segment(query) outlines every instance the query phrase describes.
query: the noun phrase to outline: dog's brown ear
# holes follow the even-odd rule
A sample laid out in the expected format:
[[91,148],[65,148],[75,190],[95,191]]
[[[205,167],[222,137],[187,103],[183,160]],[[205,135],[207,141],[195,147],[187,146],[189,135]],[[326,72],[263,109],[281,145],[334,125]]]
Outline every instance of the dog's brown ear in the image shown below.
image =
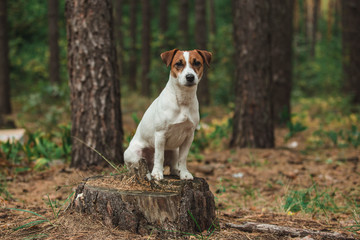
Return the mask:
[[166,65],[168,67],[171,63],[177,51],[179,51],[178,49],[175,49],[161,53],[161,58]]
[[201,56],[208,67],[210,66],[211,61],[212,57],[212,53],[204,50],[196,50]]

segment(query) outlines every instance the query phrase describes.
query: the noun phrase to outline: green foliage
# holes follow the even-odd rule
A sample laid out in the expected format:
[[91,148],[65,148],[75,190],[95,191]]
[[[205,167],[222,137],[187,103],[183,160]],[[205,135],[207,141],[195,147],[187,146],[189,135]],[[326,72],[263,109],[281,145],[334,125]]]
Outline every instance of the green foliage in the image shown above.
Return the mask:
[[285,141],[287,141],[298,133],[306,130],[308,128],[300,122],[296,121],[294,124],[292,121],[288,121],[286,125],[289,130],[289,132],[285,137]]
[[6,200],[8,200],[12,198],[12,195],[8,192],[7,187],[6,177],[0,172],[0,196],[4,198]]
[[131,116],[137,127],[139,125],[140,121],[140,119],[138,118],[136,113],[135,112],[131,114]]
[[358,129],[356,125],[351,125],[351,129],[341,129],[336,131],[334,130],[330,130],[326,131],[321,128],[320,129],[313,132],[313,135],[316,136],[320,138],[321,139],[317,141],[317,146],[322,146],[326,145],[327,139],[328,141],[329,139],[333,146],[338,147],[347,147],[352,146],[356,148],[360,145],[360,129]]
[[290,191],[285,198],[285,203],[283,207],[286,212],[298,212],[311,213],[313,214],[321,212],[325,213],[326,216],[328,212],[335,212],[339,209],[334,200],[335,192],[330,192],[329,194],[327,190],[322,191],[318,191],[317,184],[313,184],[312,186],[307,189]]
[[232,27],[231,21],[225,24],[218,27],[218,32],[216,36],[211,35],[209,43],[209,51],[212,51],[213,55],[213,60],[211,66],[208,70],[208,78],[210,83],[212,100],[213,100],[215,104],[228,104],[229,102],[233,102],[235,93],[234,88],[235,67],[233,63],[235,49],[233,45],[233,41],[232,38],[227,38],[223,36],[232,36],[233,27]]
[[[340,27],[337,20],[333,26],[331,33],[331,37],[326,37],[328,29],[326,17],[325,15],[320,15],[318,22],[318,29],[315,48],[315,57],[313,58],[310,54],[310,42],[309,38],[306,34],[306,23],[304,20],[305,13],[303,11],[304,7],[301,7],[303,1],[300,1],[300,16],[299,31],[294,32],[294,50],[293,60],[294,64],[293,75],[293,96],[297,97],[302,96],[312,96],[339,95],[339,91],[343,85],[342,78],[342,56],[341,33]],[[337,18],[340,16],[334,16]]]
[[194,140],[190,149],[190,157],[202,160],[201,152],[208,148],[215,149],[223,147],[223,142],[228,140],[231,133],[232,127],[232,119],[229,115],[220,120],[215,119],[209,124],[204,124],[206,123],[201,124],[200,130],[196,130]]
[[[9,56],[11,64],[10,78],[12,87],[17,90],[16,94],[25,93],[37,83],[43,81],[48,81],[48,65],[49,51],[48,46],[47,3],[40,0],[13,0],[8,2]],[[66,35],[64,10],[65,0],[60,0],[59,17],[59,28],[60,38],[59,42],[60,48],[61,65],[60,74],[62,80],[67,79],[66,60]]]
[[353,212],[353,216],[354,224],[350,226],[346,227],[347,230],[357,235],[360,235],[360,217],[359,213],[355,210]]
[[8,141],[6,142],[0,142],[0,151],[3,153],[6,160],[15,167],[15,173],[25,171],[32,169],[37,170],[42,170],[47,167],[53,160],[60,159],[69,160],[71,150],[70,125],[62,125],[60,127],[61,131],[47,134],[43,132],[39,131],[33,133],[27,132],[26,136],[27,140],[25,143]]
[[[70,111],[69,90],[68,86],[64,83],[59,85],[53,85],[48,82],[38,82],[37,84],[33,84],[33,86],[28,88],[28,92],[22,93],[17,94],[15,98],[15,102],[21,106],[20,110],[17,115],[18,119],[20,119],[18,125],[26,125],[26,122],[36,122],[39,128],[46,131],[51,131],[63,121],[64,117],[68,116]],[[41,118],[38,117],[40,114]]]

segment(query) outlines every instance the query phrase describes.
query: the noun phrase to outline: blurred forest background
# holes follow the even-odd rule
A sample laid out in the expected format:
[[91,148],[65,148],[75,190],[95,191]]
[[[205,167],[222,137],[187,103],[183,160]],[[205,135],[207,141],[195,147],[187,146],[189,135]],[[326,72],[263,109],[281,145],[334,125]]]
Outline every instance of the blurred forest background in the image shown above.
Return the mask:
[[[55,96],[66,99],[69,95],[66,51],[67,47],[65,15],[64,11],[65,1],[58,1],[59,61],[59,76],[51,82],[49,70],[49,58],[50,54],[49,45],[48,6],[41,1],[17,1],[8,1],[8,26],[11,96],[17,110],[17,103],[24,103],[21,110],[28,110],[37,106],[37,111],[41,110],[39,105],[48,97]],[[321,0],[316,10],[313,1],[295,1],[294,12],[293,57],[293,82],[292,97],[294,101],[302,97],[339,97],[348,98],[347,94],[342,91],[344,84],[342,61],[341,20],[341,1]],[[167,80],[168,71],[159,58],[159,53],[174,48],[189,49],[200,48],[196,41],[195,9],[194,1],[170,1],[165,5],[165,1],[150,1],[151,14],[150,65],[148,74],[151,84],[151,97],[157,96]],[[206,6],[206,44],[206,49],[214,53],[213,67],[209,73],[211,104],[216,105],[227,105],[234,101],[234,57],[235,49],[233,41],[233,14],[231,1],[219,1],[211,0]],[[125,1],[115,4],[114,12],[122,19],[114,26],[116,44],[122,49],[120,58],[121,62],[121,87],[124,99],[130,93],[141,89],[141,72],[142,64],[140,64],[142,45],[142,6],[140,1]],[[187,21],[185,37],[181,35],[182,25],[179,17],[183,3],[185,2]],[[164,7],[167,11],[167,20],[162,20]],[[136,11],[136,19],[131,19],[132,11]],[[312,13],[315,9],[318,13],[315,20]],[[56,115],[56,109],[51,109],[52,113]],[[136,71],[132,72],[132,66]]]
[[[117,51],[116,64],[119,71],[113,71],[116,78],[114,86],[120,85],[122,118],[117,122],[122,141],[125,150],[143,113],[154,98],[158,96],[168,80],[169,71],[160,58],[160,53],[174,48],[185,49],[205,49],[213,53],[212,63],[198,89],[201,112],[201,129],[196,133],[189,157],[190,162],[196,164],[210,161],[209,153],[224,159],[223,165],[230,164],[235,160],[234,153],[229,147],[256,148],[296,151],[296,159],[306,159],[326,166],[345,161],[359,162],[360,131],[360,0],[315,0],[271,1],[263,6],[256,1],[256,8],[247,8],[246,1],[214,0],[113,0],[112,16],[106,15]],[[74,74],[77,62],[71,47],[76,43],[76,34],[66,34],[74,30],[72,25],[76,20],[66,0],[50,0],[46,2],[38,0],[9,0],[0,2],[0,76],[0,128],[22,127],[26,129],[26,137],[24,142],[0,142],[0,164],[5,167],[0,172],[1,178],[29,172],[48,169],[57,160],[85,169],[89,164],[74,163],[74,147],[71,161],[71,153],[77,126],[71,125],[71,103],[71,81],[68,73]],[[354,209],[358,215],[360,200],[360,183],[352,181],[349,192],[342,193],[352,199],[343,212],[349,217]],[[244,166],[256,169],[269,163],[266,153],[258,162],[251,149],[245,149],[246,157],[238,159]],[[123,161],[118,152],[112,152],[108,137],[96,141],[107,141],[103,144],[89,144],[116,162]],[[213,185],[219,198],[232,186],[215,173]],[[233,187],[245,194],[244,205],[249,206],[247,201],[256,200],[256,191],[242,184]],[[301,212],[296,203],[286,202],[282,209]],[[313,174],[306,185],[309,196],[315,192]],[[0,187],[1,196],[10,196],[4,181]],[[266,186],[282,186],[279,182],[274,180]],[[225,200],[217,205],[220,209],[228,204]],[[246,116],[253,109],[257,109],[251,118]],[[358,178],[357,164],[352,174]],[[321,197],[331,195],[325,189]],[[330,201],[323,204],[334,208]],[[294,176],[285,174],[282,169],[280,176]],[[91,142],[85,134],[80,137]],[[99,161],[103,161],[97,154],[93,153]]]
[[[247,136],[247,122],[238,119],[240,108],[250,110],[251,106],[240,99],[248,93],[262,92],[254,100],[265,104],[252,121],[266,132],[273,132],[273,125],[288,130],[286,137],[280,136],[285,142],[299,132],[303,132],[314,124],[309,141],[325,147],[328,142],[336,145],[357,147],[359,143],[359,96],[358,43],[359,33],[357,29],[359,5],[357,1],[321,0],[305,0],[289,1],[285,4],[276,1],[271,4],[272,16],[259,20],[262,32],[256,33],[245,27],[251,25],[251,16],[245,15],[250,11],[236,1],[185,1],[168,1],[164,0],[136,1],[119,0],[114,2],[112,10],[114,43],[117,50],[117,64],[119,71],[116,76],[120,82],[125,147],[130,139],[142,113],[153,98],[159,94],[168,79],[168,70],[159,57],[160,53],[173,48],[188,49],[207,49],[213,53],[212,67],[198,89],[204,129],[197,134],[199,141],[195,143],[194,150],[197,154],[216,142],[222,142],[221,146],[270,147],[275,145],[273,133],[261,143],[251,142],[251,138],[264,138],[265,132]],[[69,83],[67,65],[67,53],[68,41],[66,35],[65,0],[44,2],[37,0],[26,1],[14,0],[1,5],[2,27],[2,70],[1,127],[7,128],[16,126],[26,128],[29,133],[53,137],[55,131],[65,141],[61,156],[66,156],[71,150]],[[258,86],[264,86],[261,90],[240,84],[244,75],[263,68],[253,82]],[[248,44],[249,56],[257,56],[256,51],[265,53],[265,58],[251,59],[242,54],[242,44]],[[259,119],[271,119],[270,124],[262,126]],[[56,157],[39,153],[39,157],[45,157],[49,161]],[[222,126],[215,126],[212,120],[221,122]],[[335,126],[328,125],[333,121],[342,123]],[[251,70],[251,61],[259,63]],[[2,145],[3,151],[9,156],[8,150]],[[266,46],[269,35],[271,44]],[[239,135],[249,139],[240,139]],[[260,12],[259,16],[267,15]]]
[[[125,148],[143,112],[152,99],[158,95],[168,79],[168,70],[159,57],[160,53],[173,48],[188,49],[207,49],[213,53],[212,67],[202,81],[198,91],[203,121],[203,130],[197,134],[199,141],[194,144],[194,151],[198,154],[215,142],[222,142],[221,146],[262,147],[273,147],[279,138],[287,140],[299,132],[305,131],[313,124],[317,124],[308,140],[322,146],[330,143],[357,147],[359,143],[359,100],[358,43],[359,33],[357,29],[359,5],[357,1],[323,0],[302,0],[271,3],[264,11],[271,11],[269,18],[252,18],[248,10],[239,1],[165,1],[136,1],[119,0],[112,3],[112,32],[117,51],[117,63],[118,71],[115,75],[120,82]],[[58,151],[63,157],[71,150],[70,92],[67,66],[75,66],[77,61],[67,65],[67,50],[71,39],[66,37],[65,0],[51,0],[49,4],[36,0],[26,1],[16,0],[1,4],[2,18],[2,70],[1,128],[18,126],[40,135],[54,136],[53,132],[66,136],[64,151]],[[257,101],[258,109],[254,116],[239,118],[240,109],[252,109],[252,101]],[[288,129],[286,137],[274,137],[274,126]],[[245,27],[260,21],[259,31]],[[345,123],[340,127],[328,126],[331,121]],[[223,126],[210,126],[213,120],[220,121]],[[50,161],[54,156],[39,154]],[[247,85],[244,76],[248,76],[251,84]],[[243,100],[250,93],[252,100]],[[247,47],[248,54],[244,54],[243,46]],[[267,12],[261,12],[258,16],[266,16]],[[248,130],[257,128],[263,131]],[[321,121],[315,123],[315,117]]]

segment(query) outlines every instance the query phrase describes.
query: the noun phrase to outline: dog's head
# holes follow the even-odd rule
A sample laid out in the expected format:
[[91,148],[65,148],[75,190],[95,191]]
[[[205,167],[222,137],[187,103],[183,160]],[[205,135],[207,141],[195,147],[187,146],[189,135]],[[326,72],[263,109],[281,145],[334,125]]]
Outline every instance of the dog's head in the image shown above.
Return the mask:
[[178,84],[189,87],[196,86],[199,82],[203,76],[204,64],[208,66],[210,65],[212,55],[209,51],[201,50],[181,51],[177,49],[172,49],[174,50],[167,51],[161,54],[161,57],[163,61],[167,66],[171,66],[171,76],[176,79]]

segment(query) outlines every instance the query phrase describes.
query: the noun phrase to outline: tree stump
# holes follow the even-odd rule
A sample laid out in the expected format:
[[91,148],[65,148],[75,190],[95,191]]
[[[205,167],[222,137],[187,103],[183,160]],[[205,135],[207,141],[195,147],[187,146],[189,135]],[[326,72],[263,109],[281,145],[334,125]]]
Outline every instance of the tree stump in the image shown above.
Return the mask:
[[201,178],[194,178],[194,180],[179,180],[179,178],[171,176],[166,176],[162,181],[148,181],[138,175],[130,174],[123,174],[114,176],[102,176],[87,178],[77,187],[75,197],[72,203],[72,207],[81,212],[94,215],[97,218],[102,220],[106,225],[116,227],[122,230],[128,230],[135,233],[148,234],[152,231],[156,231],[166,233],[192,233],[206,230],[215,224],[215,206],[214,197],[210,190],[206,181]]

